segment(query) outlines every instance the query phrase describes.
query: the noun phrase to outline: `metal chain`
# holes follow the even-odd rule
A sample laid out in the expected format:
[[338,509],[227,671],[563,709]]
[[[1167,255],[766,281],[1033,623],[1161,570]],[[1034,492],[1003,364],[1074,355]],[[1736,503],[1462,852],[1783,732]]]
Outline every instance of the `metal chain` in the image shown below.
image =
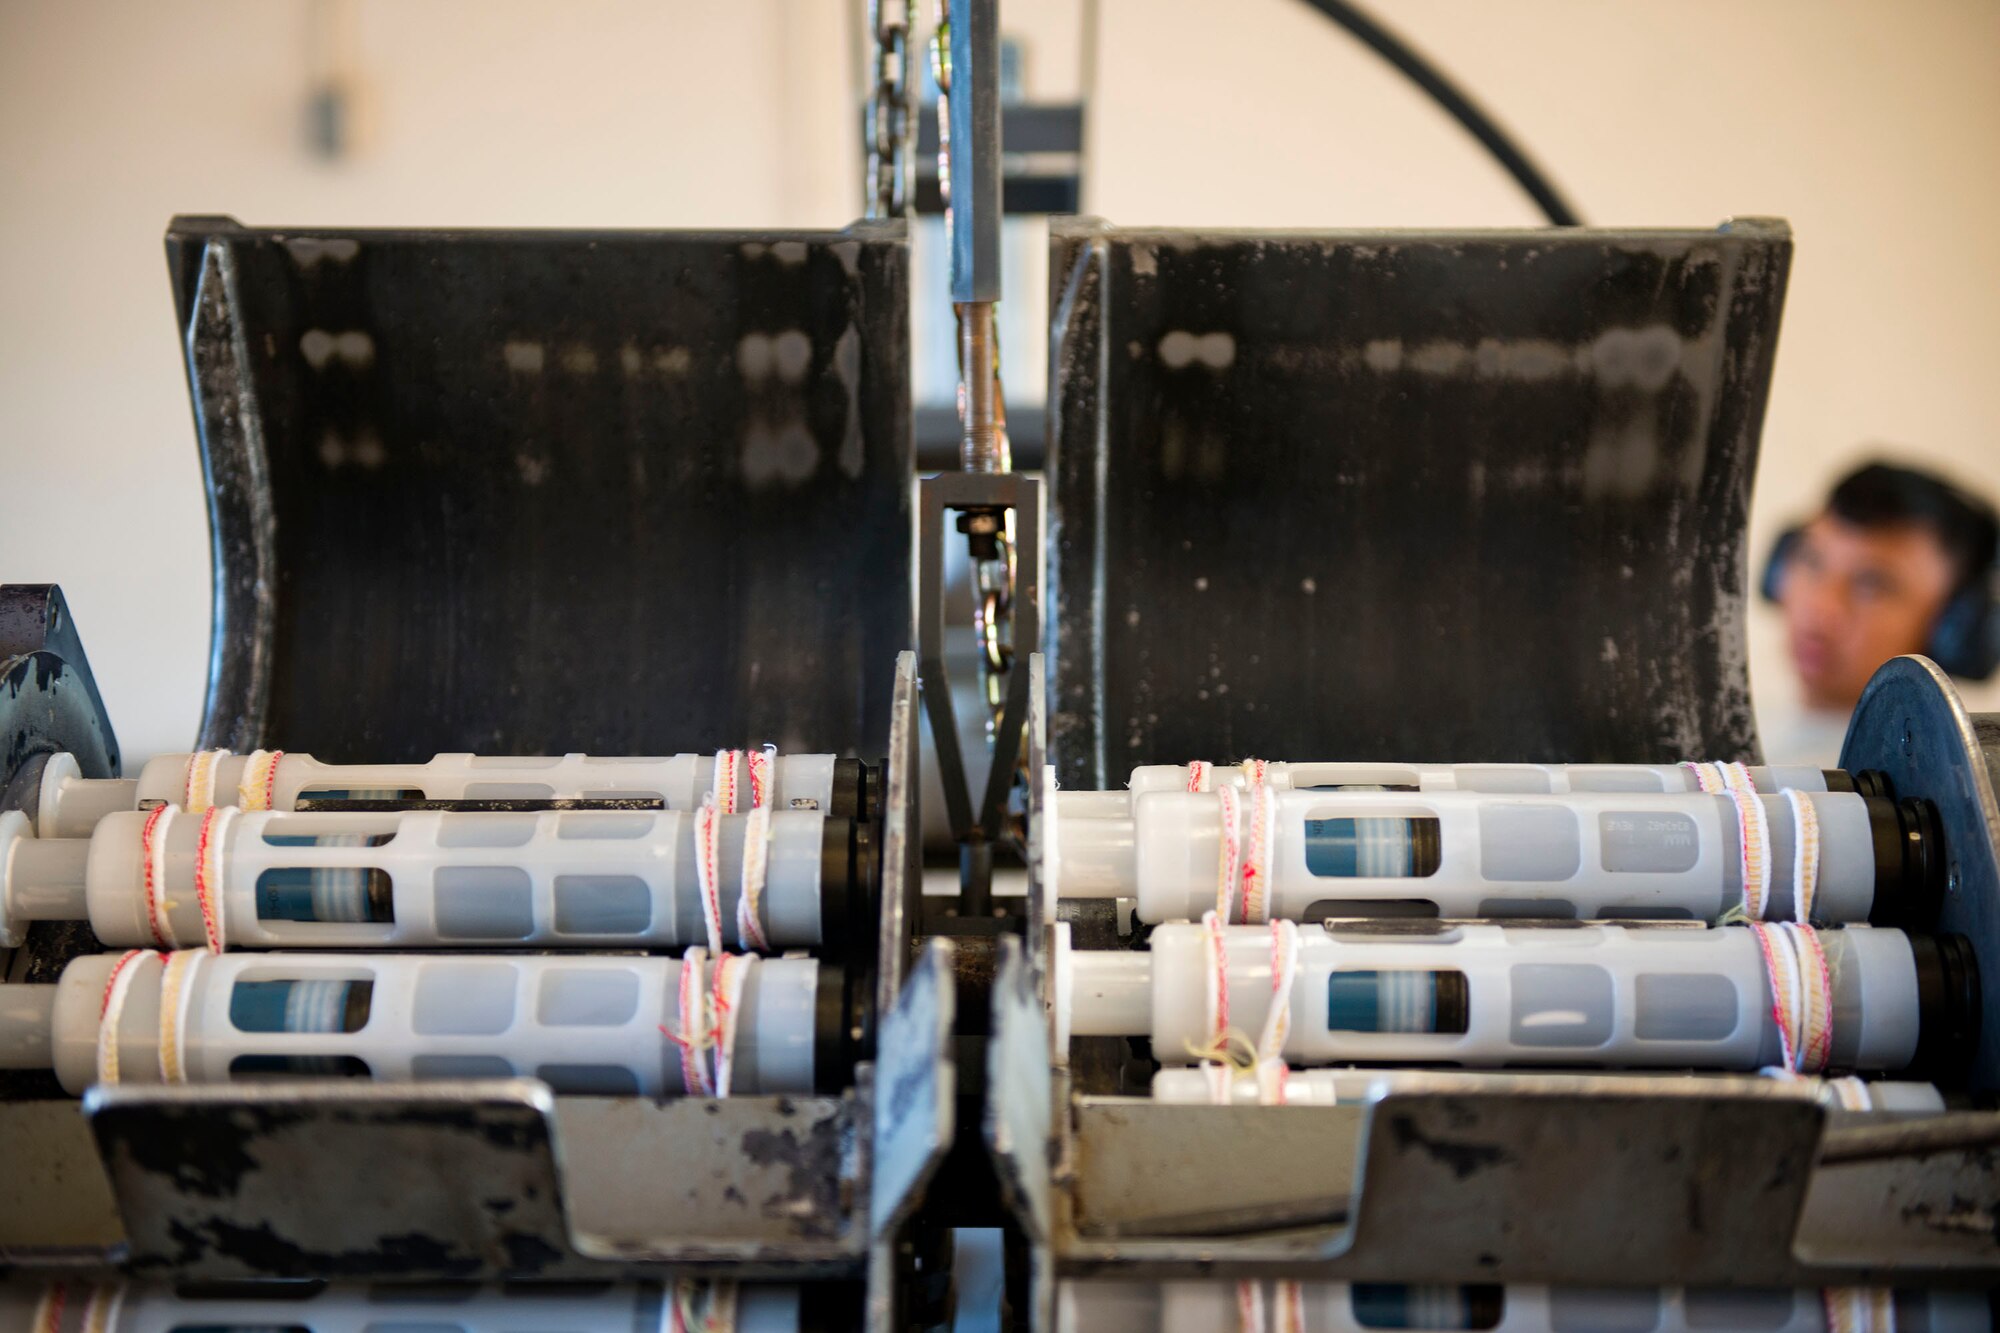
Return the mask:
[[[1006,703],[1005,678],[1013,663],[1012,611],[1016,572],[1014,511],[1008,510],[996,530],[972,532],[974,555],[974,626],[981,650],[981,673],[988,710],[986,733],[989,744],[994,740]],[[938,176],[949,248],[951,222],[950,121],[951,60],[948,0],[937,0],[935,29],[930,52],[933,77],[938,90],[939,145]],[[991,394],[995,451],[992,470],[1011,473],[1011,444],[1007,433],[997,337],[993,337]],[[960,329],[958,407],[962,419],[968,409],[967,366],[964,355],[966,307],[954,304],[954,315]],[[981,559],[979,551],[990,542],[989,553]]]
[[869,218],[903,217],[909,210],[916,120],[911,104],[910,0],[869,0],[868,12],[873,44],[874,75],[867,115],[866,207]]

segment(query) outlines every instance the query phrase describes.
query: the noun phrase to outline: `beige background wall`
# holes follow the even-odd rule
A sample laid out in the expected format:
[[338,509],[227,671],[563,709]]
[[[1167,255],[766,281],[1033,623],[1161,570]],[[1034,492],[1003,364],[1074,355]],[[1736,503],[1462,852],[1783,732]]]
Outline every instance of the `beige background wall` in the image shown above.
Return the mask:
[[[195,731],[207,648],[207,534],[159,236],[174,211],[218,211],[263,224],[838,225],[857,213],[852,8],[841,0],[349,0],[366,133],[350,160],[328,165],[303,149],[307,10],[302,0],[0,0],[0,574],[65,584],[130,758],[187,745]],[[1799,241],[1759,484],[1758,547],[1873,439],[2000,486],[2000,250],[1986,234],[2000,207],[1994,164],[2000,137],[2000,7],[1978,0],[1855,3],[1850,0],[1506,0],[1376,0],[1379,10],[1449,68],[1532,147],[1595,223],[1708,225],[1732,213],[1787,216]],[[1467,138],[1385,68],[1295,0],[1102,0],[1088,207],[1117,221],[1278,226],[1511,225],[1536,221],[1527,203]],[[1064,0],[1004,0],[1003,12],[1025,43],[1030,88],[1066,94],[1078,84],[1079,21]],[[1787,694],[1768,612],[1753,620],[1753,673],[1764,697]]]

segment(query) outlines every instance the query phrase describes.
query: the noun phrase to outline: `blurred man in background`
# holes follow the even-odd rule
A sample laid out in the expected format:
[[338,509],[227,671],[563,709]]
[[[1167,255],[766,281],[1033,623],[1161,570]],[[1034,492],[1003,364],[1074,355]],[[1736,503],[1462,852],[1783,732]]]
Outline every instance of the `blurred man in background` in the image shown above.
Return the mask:
[[1763,592],[1783,610],[1789,655],[1800,685],[1802,713],[1766,729],[1765,756],[1773,762],[1834,763],[1850,713],[1870,677],[1883,662],[1899,654],[1924,653],[1952,674],[1980,681],[1993,674],[2000,651],[2000,611],[1994,607],[1996,553],[2000,532],[1992,505],[1933,474],[1877,462],[1861,467],[1836,484],[1820,514],[1780,537],[1764,576]]

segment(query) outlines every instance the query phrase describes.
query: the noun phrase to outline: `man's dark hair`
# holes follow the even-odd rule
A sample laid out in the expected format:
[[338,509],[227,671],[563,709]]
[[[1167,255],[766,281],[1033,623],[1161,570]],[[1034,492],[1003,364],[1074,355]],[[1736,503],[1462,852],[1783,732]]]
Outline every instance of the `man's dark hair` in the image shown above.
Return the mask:
[[1986,577],[2000,554],[2000,523],[1992,506],[1933,473],[1879,462],[1867,463],[1839,481],[1828,498],[1827,511],[1845,523],[1863,528],[1920,526],[1932,534],[1954,564],[1953,594]]

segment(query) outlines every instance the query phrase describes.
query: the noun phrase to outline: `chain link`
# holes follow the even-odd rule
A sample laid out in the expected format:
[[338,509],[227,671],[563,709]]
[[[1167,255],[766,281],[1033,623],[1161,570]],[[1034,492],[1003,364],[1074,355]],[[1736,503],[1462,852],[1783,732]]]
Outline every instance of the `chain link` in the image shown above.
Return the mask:
[[873,46],[874,75],[866,122],[867,143],[866,182],[867,216],[874,218],[902,217],[909,211],[916,119],[911,103],[910,0],[869,0],[868,10]]

